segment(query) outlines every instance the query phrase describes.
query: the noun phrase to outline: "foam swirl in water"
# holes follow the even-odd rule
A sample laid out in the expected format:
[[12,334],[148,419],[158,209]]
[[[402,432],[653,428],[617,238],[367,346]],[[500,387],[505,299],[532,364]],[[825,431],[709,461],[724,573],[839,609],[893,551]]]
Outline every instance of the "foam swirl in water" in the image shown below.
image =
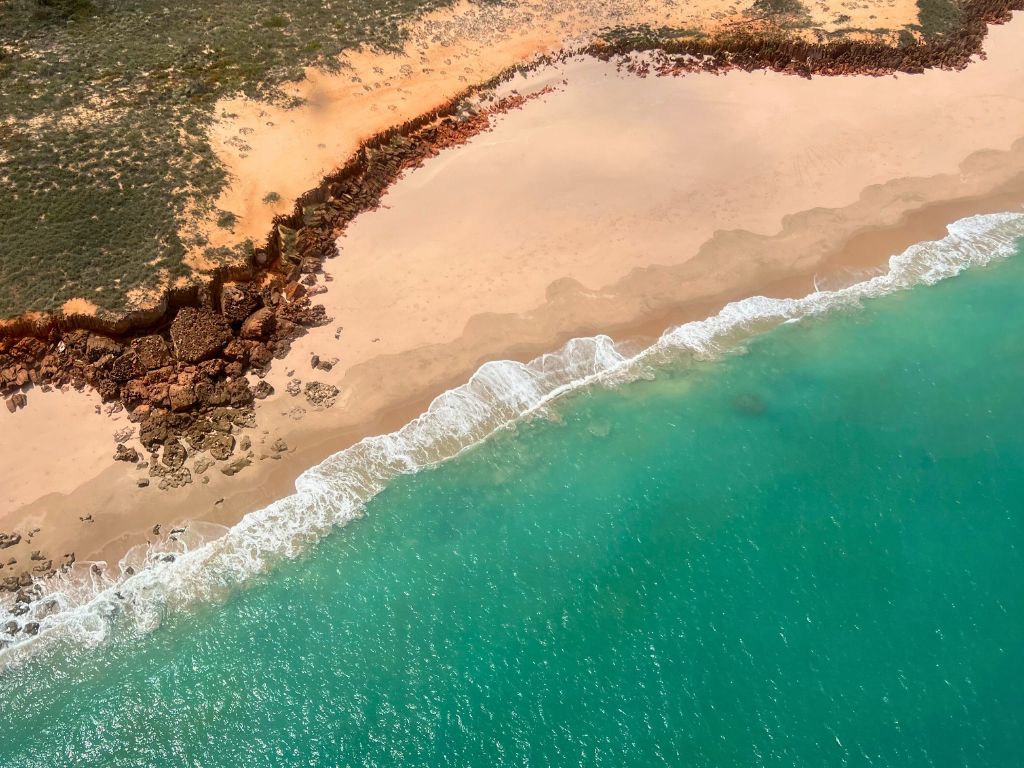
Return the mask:
[[[727,305],[718,315],[667,330],[656,343],[631,356],[606,336],[574,339],[556,352],[539,357],[528,364],[504,361],[485,364],[463,385],[436,398],[425,413],[394,433],[365,439],[299,476],[295,493],[247,516],[216,539],[196,525],[176,540],[128,554],[114,576],[84,568],[84,573],[60,574],[42,584],[43,596],[26,606],[0,607],[0,639],[11,644],[0,653],[2,664],[35,655],[61,638],[93,646],[109,637],[114,621],[124,621],[143,633],[158,625],[162,616],[199,600],[212,600],[265,569],[277,558],[294,557],[331,529],[358,516],[366,502],[382,490],[391,479],[449,459],[523,417],[538,412],[565,392],[598,382],[615,384],[650,375],[653,367],[687,353],[699,359],[712,359],[751,335],[793,320],[859,305],[863,298],[878,297],[921,284],[931,285],[971,267],[1013,254],[1016,239],[1024,236],[1024,214],[1009,213],[976,216],[954,223],[943,240],[918,244],[890,259],[888,272],[835,291],[819,290],[801,299],[750,298]],[[28,637],[20,628],[31,621],[39,624],[38,635]],[[12,620],[20,629],[12,635],[3,628]]]

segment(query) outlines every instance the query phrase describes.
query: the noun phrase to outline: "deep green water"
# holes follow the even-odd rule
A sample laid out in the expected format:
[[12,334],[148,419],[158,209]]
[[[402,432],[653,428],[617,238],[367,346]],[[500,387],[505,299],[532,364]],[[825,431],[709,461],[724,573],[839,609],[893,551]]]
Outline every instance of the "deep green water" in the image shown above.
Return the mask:
[[338,530],[297,561],[284,563],[222,604],[175,615],[143,639],[113,641],[98,650],[62,653],[0,674],[0,765],[7,766],[826,766],[1018,766],[1024,761],[1024,254],[936,284],[868,302],[864,310],[779,327],[719,363],[677,364],[651,380],[575,394],[560,405],[561,422],[534,420],[434,469],[398,479],[368,505],[366,517]]

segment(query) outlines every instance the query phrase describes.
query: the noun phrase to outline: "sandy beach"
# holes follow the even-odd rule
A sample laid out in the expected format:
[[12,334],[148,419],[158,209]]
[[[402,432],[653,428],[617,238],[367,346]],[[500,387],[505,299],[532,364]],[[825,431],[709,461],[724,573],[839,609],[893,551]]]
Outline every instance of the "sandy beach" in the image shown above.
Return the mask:
[[[299,473],[362,437],[394,430],[422,411],[434,396],[465,381],[484,361],[503,359],[527,360],[579,335],[653,336],[671,324],[706,316],[728,301],[752,295],[804,295],[818,286],[835,287],[919,241],[941,237],[947,223],[972,214],[1022,208],[1024,192],[1024,20],[990,29],[986,58],[962,72],[931,71],[919,76],[804,79],[766,72],[641,78],[591,58],[569,61],[505,83],[496,95],[554,90],[495,120],[492,130],[427,162],[391,188],[381,209],[361,216],[339,241],[339,256],[325,264],[328,291],[317,297],[334,321],[303,336],[266,377],[276,393],[257,405],[257,427],[243,433],[252,442],[253,464],[229,478],[215,468],[182,489],[138,488],[143,471],[111,460],[114,433],[129,425],[123,414],[97,413],[98,396],[79,393],[29,393],[30,408],[0,415],[0,531],[23,533],[25,541],[4,551],[4,576],[20,572],[37,548],[53,559],[74,551],[78,561],[116,561],[130,546],[157,539],[152,527],[198,519],[228,525],[290,491]],[[320,411],[285,390],[292,379],[330,383],[341,390],[334,407]],[[334,362],[331,371],[311,369],[313,355]],[[279,438],[289,446],[284,452],[269,448]]]

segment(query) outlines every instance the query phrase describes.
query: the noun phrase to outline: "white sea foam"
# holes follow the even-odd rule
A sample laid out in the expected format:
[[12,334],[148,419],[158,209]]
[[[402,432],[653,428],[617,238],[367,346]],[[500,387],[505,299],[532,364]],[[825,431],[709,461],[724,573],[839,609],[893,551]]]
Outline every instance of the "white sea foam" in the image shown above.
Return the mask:
[[[263,571],[276,559],[295,557],[324,534],[360,515],[365,503],[383,489],[391,479],[449,459],[523,417],[542,410],[566,392],[597,383],[613,385],[651,375],[653,368],[688,353],[698,359],[713,359],[750,336],[788,322],[842,308],[858,307],[863,299],[882,296],[921,284],[930,285],[967,269],[1012,254],[1016,238],[1024,237],[1024,214],[1009,213],[977,216],[954,223],[943,240],[918,244],[890,259],[888,272],[837,290],[819,290],[801,299],[750,298],[727,305],[718,315],[667,330],[655,344],[631,355],[605,335],[572,340],[555,353],[543,355],[528,364],[506,361],[485,364],[463,385],[436,398],[425,413],[394,433],[367,438],[300,475],[294,494],[250,514],[220,536],[196,526],[159,546],[134,550],[115,568],[95,573],[88,564],[78,564],[70,574],[59,574],[41,586],[44,595],[17,616],[8,603],[0,610],[0,639],[13,643],[0,652],[0,665],[28,658],[65,639],[92,647],[107,640],[115,621],[125,622],[144,633],[158,625],[163,615],[198,601],[214,599]],[[20,628],[32,621],[39,624],[39,634],[7,633],[4,626],[11,620]]]

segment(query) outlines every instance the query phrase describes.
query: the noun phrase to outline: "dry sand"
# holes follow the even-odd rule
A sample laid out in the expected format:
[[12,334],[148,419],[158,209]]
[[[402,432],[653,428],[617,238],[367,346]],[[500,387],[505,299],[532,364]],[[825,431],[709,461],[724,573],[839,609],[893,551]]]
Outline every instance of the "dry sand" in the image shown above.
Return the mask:
[[[340,74],[307,68],[305,80],[285,87],[286,96],[304,102],[299,108],[240,98],[224,100],[216,105],[220,119],[210,130],[211,144],[230,175],[231,183],[215,203],[218,210],[233,212],[239,219],[229,231],[216,226],[217,213],[196,224],[209,244],[190,253],[189,263],[198,270],[206,267],[205,248],[237,245],[248,239],[259,244],[267,235],[273,215],[291,211],[295,199],[348,159],[369,137],[441,106],[473,84],[483,82],[514,65],[541,55],[590,44],[602,30],[643,25],[710,32],[746,22],[760,13],[748,3],[702,0],[668,3],[651,0],[549,0],[545,3],[517,2],[479,6],[466,2],[424,16],[408,25],[409,41],[399,54],[364,48],[342,57]],[[841,28],[896,30],[918,23],[917,5],[909,0],[869,0],[832,7],[824,3],[809,3],[809,23],[793,34],[811,35],[812,26],[831,33]],[[279,195],[278,202],[263,202],[270,192]],[[866,35],[851,32],[851,40]]]
[[[29,410],[0,416],[0,478],[5,478],[0,531],[42,529],[33,541],[5,551],[23,560],[28,549],[114,559],[157,524],[198,518],[228,524],[288,492],[299,472],[363,436],[398,428],[443,390],[463,382],[485,360],[532,357],[576,334],[658,332],[668,323],[708,314],[724,301],[756,293],[803,294],[818,280],[882,262],[919,236],[938,237],[949,220],[989,210],[1020,209],[1024,192],[1024,21],[991,31],[988,59],[961,73],[931,72],[916,77],[801,79],[768,73],[640,79],[593,60],[572,62],[505,86],[523,91],[554,84],[559,89],[506,116],[467,146],[446,151],[393,186],[381,209],[358,218],[341,241],[340,256],[325,265],[333,279],[322,299],[335,321],[296,342],[292,355],[268,375],[278,394],[258,405],[258,429],[250,431],[256,463],[232,479],[211,470],[211,482],[165,492],[135,487],[136,469],[116,464],[96,473],[95,456],[109,457],[117,424],[96,415],[88,397],[31,392]],[[283,391],[291,369],[297,378],[334,383],[342,392],[335,407],[319,412]],[[258,458],[278,436],[293,448],[278,461]],[[331,372],[310,370],[310,354],[339,359]],[[33,419],[12,441],[11,423]],[[55,465],[63,486],[41,476]],[[48,456],[50,461],[26,462],[26,456]]]

